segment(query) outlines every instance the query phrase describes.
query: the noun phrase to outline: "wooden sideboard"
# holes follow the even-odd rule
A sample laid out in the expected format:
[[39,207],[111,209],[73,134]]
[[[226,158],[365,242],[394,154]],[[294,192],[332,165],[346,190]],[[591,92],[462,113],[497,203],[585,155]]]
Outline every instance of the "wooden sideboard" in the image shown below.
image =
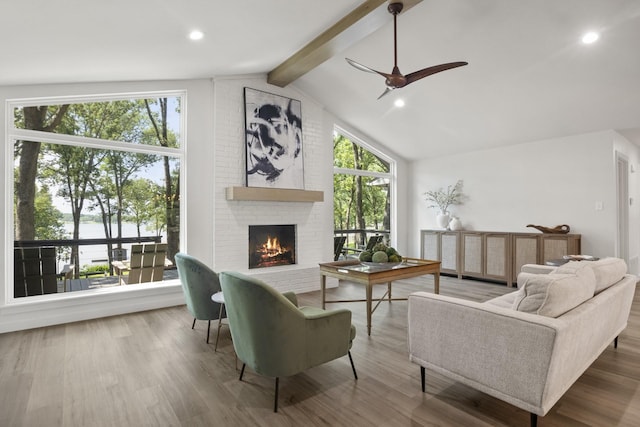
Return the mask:
[[467,231],[421,230],[421,259],[441,260],[441,273],[455,275],[459,278],[469,277],[504,282],[511,287],[516,282],[518,273],[524,264],[543,264],[549,260],[561,258],[565,255],[581,253],[581,236],[577,234],[555,234]]

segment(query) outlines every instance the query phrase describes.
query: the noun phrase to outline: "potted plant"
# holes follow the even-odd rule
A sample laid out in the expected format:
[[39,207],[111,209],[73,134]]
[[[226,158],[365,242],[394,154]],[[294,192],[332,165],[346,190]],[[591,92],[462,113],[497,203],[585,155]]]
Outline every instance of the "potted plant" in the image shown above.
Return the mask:
[[428,191],[424,193],[425,199],[429,204],[428,208],[437,208],[441,211],[438,215],[437,220],[439,227],[446,229],[450,220],[450,214],[448,210],[450,206],[462,204],[463,198],[462,188],[463,182],[462,180],[458,180],[455,185],[449,185],[446,189],[440,188],[438,190]]

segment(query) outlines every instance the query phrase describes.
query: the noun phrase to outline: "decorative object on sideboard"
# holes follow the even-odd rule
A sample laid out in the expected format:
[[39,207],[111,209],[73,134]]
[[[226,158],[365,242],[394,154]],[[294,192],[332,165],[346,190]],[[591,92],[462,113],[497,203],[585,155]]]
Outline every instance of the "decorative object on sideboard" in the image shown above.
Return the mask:
[[448,225],[450,221],[450,216],[448,212],[442,212],[438,214],[436,218],[436,222],[439,228],[446,229],[448,229]]
[[548,227],[537,225],[532,224],[528,224],[526,227],[536,228],[538,230],[544,233],[557,234],[566,234],[570,232],[570,226],[566,224],[558,225],[554,227]]
[[448,225],[448,228],[453,231],[458,231],[462,229],[462,224],[459,218],[455,216],[453,216],[452,215],[451,220]]
[[428,191],[424,193],[425,200],[430,203],[429,208],[438,208],[440,212],[437,217],[438,226],[443,229],[447,229],[451,218],[450,212],[448,211],[449,206],[462,204],[464,196],[462,192],[463,180],[458,180],[455,185],[449,185],[446,190],[440,188],[437,190]]
[[302,146],[302,126],[301,101],[244,87],[245,107],[246,167],[246,181],[247,187],[261,187],[287,189],[304,189],[304,176]]

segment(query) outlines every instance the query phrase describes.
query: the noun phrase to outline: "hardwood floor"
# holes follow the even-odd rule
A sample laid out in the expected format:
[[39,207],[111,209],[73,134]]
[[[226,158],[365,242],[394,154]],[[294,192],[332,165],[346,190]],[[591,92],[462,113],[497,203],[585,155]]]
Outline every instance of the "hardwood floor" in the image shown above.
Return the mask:
[[[529,413],[434,373],[427,376],[427,393],[421,393],[419,367],[408,361],[406,334],[406,302],[381,303],[373,316],[372,336],[367,338],[364,303],[331,304],[329,308],[344,307],[351,309],[358,332],[352,352],[359,379],[354,380],[348,358],[342,358],[280,381],[279,413],[273,413],[274,381],[247,371],[240,383],[228,329],[223,327],[217,352],[213,352],[216,331],[213,326],[210,344],[205,344],[206,322],[198,322],[195,330],[191,330],[192,319],[184,306],[12,333],[0,334],[0,426],[410,426],[528,426]],[[640,295],[637,291],[628,328],[621,334],[618,349],[608,348],[545,417],[539,419],[539,426],[640,426]],[[480,301],[514,290],[506,286],[442,277],[440,293]],[[432,291],[432,278],[419,278],[394,283],[394,298],[418,290]],[[342,283],[331,297],[362,298],[365,291],[358,285]],[[319,292],[298,295],[301,305],[321,305]],[[375,294],[381,294],[385,287],[380,285]]]

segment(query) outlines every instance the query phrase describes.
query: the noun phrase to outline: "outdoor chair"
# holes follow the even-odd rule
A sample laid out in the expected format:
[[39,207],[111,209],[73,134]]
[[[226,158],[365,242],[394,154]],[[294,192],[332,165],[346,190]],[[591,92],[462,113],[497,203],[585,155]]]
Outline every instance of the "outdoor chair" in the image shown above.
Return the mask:
[[357,253],[350,256],[355,257],[356,257],[362,252],[367,251],[365,250],[370,250],[377,244],[383,242],[384,236],[382,235],[376,235],[369,237],[366,246],[357,248],[344,248],[345,251],[349,251]]
[[[200,261],[193,257],[184,253],[176,253],[175,259],[179,277],[184,292],[187,308],[194,318],[192,326],[192,330],[195,326],[196,320],[207,320],[208,322],[206,342],[209,343],[209,337],[211,320],[219,319],[224,316],[224,311],[222,305],[212,301],[212,295],[222,290],[216,273]],[[218,335],[216,338],[216,350],[217,346],[220,328],[218,328]]]
[[334,261],[338,261],[344,250],[344,246],[346,241],[346,236],[334,236]]
[[233,344],[237,356],[243,363],[239,378],[241,382],[247,365],[258,374],[275,378],[274,413],[278,408],[278,398],[279,378],[293,375],[348,354],[355,379],[357,375],[350,352],[352,342],[355,337],[355,328],[351,323],[351,310],[341,309],[328,311],[313,307],[297,307],[297,299],[293,292],[282,294],[258,279],[234,272],[222,272],[219,276],[225,301]]
[[163,279],[166,260],[167,247],[166,243],[153,243],[149,244],[135,244],[131,246],[131,252],[130,261],[128,267],[128,276],[127,283],[132,284],[162,281]]
[[57,282],[56,251],[54,247],[37,247],[33,248],[14,248],[14,298],[21,297],[57,293]]

